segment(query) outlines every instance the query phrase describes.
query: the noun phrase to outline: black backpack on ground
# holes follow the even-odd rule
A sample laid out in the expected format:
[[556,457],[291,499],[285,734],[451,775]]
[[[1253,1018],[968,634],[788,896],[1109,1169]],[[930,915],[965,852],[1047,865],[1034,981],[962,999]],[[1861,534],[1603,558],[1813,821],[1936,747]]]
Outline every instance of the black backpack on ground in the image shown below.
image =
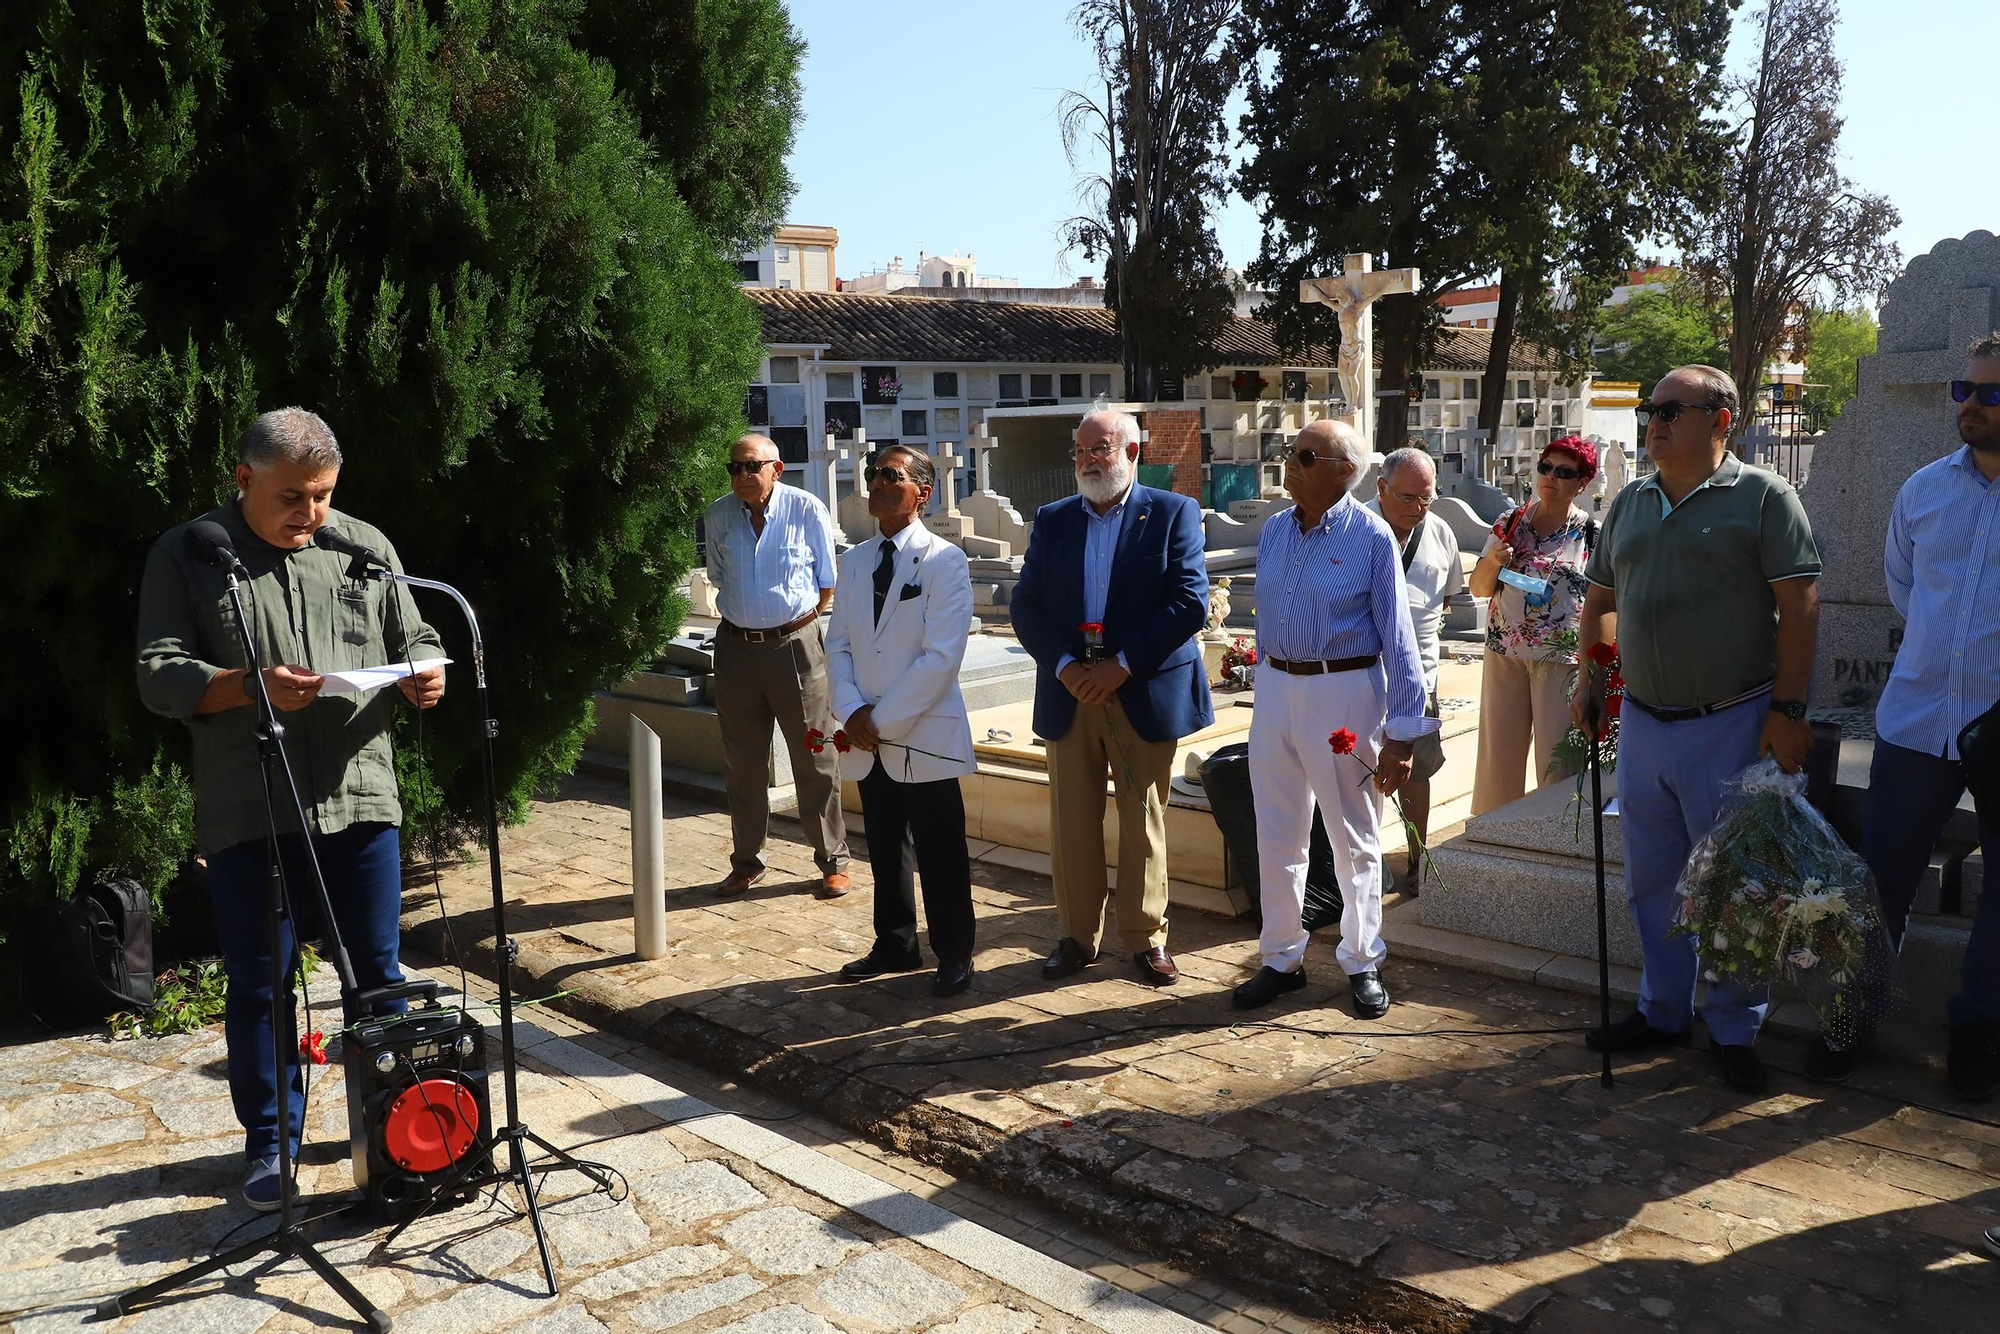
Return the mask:
[[[1255,801],[1250,779],[1247,743],[1234,743],[1220,747],[1200,766],[1200,778],[1213,817],[1224,838],[1235,876],[1248,892],[1252,917],[1261,923]],[[1343,904],[1330,844],[1319,810],[1314,806],[1302,918],[1303,929],[1311,931],[1330,925],[1338,928]]]
[[79,887],[71,900],[46,904],[33,937],[21,941],[25,1007],[47,1027],[61,1029],[100,1023],[118,1011],[150,1009],[154,1002],[154,955],[150,894],[135,880],[118,878]]

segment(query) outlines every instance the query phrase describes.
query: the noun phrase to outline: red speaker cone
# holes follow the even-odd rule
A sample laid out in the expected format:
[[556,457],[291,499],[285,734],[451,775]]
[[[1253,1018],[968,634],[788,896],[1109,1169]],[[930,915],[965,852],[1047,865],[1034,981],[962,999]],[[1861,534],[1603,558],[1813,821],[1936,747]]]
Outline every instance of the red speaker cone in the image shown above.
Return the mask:
[[424,1173],[439,1172],[460,1160],[472,1146],[479,1128],[479,1113],[473,1093],[461,1083],[447,1079],[426,1079],[408,1087],[392,1102],[383,1124],[384,1149],[391,1160],[406,1171]]

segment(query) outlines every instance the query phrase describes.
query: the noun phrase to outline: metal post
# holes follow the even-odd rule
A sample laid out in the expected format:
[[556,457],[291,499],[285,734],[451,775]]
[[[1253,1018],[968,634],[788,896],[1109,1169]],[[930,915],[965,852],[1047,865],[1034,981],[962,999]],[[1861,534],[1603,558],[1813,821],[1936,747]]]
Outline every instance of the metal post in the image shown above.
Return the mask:
[[635,715],[629,718],[629,790],[631,811],[632,884],[635,951],[640,959],[656,959],[666,952],[664,861],[662,807],[661,748],[659,736]]

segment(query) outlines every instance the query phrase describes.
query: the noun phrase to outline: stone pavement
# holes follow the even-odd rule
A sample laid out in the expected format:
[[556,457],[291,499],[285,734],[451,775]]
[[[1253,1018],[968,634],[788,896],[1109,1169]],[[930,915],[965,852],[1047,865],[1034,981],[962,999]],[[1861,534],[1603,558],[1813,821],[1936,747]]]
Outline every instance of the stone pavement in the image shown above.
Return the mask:
[[[529,1223],[492,1199],[422,1221],[388,1247],[365,1215],[313,1226],[324,1254],[407,1334],[636,1334],[667,1330],[735,1334],[1198,1334],[1207,1327],[910,1193],[876,1174],[735,1116],[591,1049],[606,1044],[554,1015],[548,1025],[522,1021],[522,1119],[538,1133],[622,1174],[618,1197],[590,1193],[580,1175],[561,1171],[544,1178],[544,1220],[558,1263],[561,1296],[547,1300]],[[23,1041],[0,1048],[0,1327],[24,1334],[87,1329],[132,1334],[187,1330],[242,1334],[359,1327],[350,1309],[297,1262],[253,1261],[109,1324],[90,1319],[94,1304],[273,1225],[240,1203],[241,1139],[227,1097],[219,1029],[186,1037],[121,1043],[88,1036]],[[308,1194],[351,1195],[344,1093],[336,1064],[313,1083],[301,1182]],[[334,1003],[333,987],[315,982],[320,1001]]]
[[[2000,1281],[1977,1236],[2000,1217],[2000,1130],[1992,1111],[1953,1104],[1932,1072],[1878,1064],[1847,1088],[1823,1089],[1780,1071],[1763,1099],[1731,1094],[1699,1050],[1623,1063],[1610,1091],[1572,1029],[1595,1017],[1583,997],[1393,958],[1384,976],[1398,1003],[1382,1022],[1355,1021],[1328,941],[1316,940],[1306,961],[1314,984],[1251,1024],[1228,1009],[1228,991],[1254,964],[1251,926],[1181,911],[1172,928],[1183,983],[1156,993],[1109,961],[1065,986],[1041,983],[1037,965],[1058,934],[1046,876],[999,863],[1006,850],[974,849],[980,943],[973,991],[940,1004],[921,973],[849,988],[830,975],[871,941],[867,864],[856,858],[856,892],[833,904],[810,898],[808,850],[779,833],[768,853],[774,873],[742,899],[722,903],[706,892],[727,871],[727,817],[716,809],[668,803],[669,953],[648,963],[631,953],[628,820],[622,786],[577,779],[502,838],[519,986],[530,994],[568,989],[560,1005],[608,1030],[794,1101],[888,1146],[1103,1231],[1139,1252],[1244,1287],[1345,1329],[1593,1331],[1856,1331],[1991,1328]],[[448,918],[473,965],[491,968],[484,861],[445,874]],[[405,928],[428,947],[445,943],[428,887],[411,887]],[[1795,1069],[1798,1052],[1772,1041],[1766,1055]]]

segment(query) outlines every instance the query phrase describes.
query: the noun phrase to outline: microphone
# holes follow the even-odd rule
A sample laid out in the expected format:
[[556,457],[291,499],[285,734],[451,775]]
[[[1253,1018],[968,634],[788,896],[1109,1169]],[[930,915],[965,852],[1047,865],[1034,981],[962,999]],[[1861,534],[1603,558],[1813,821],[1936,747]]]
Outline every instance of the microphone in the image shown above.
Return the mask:
[[332,526],[322,526],[314,532],[313,542],[321,549],[348,556],[357,562],[371,564],[384,570],[390,569],[389,563],[371,549],[347,538]]
[[212,520],[202,520],[191,524],[187,531],[188,539],[204,562],[221,569],[235,569],[239,565],[230,533],[223,525]]

